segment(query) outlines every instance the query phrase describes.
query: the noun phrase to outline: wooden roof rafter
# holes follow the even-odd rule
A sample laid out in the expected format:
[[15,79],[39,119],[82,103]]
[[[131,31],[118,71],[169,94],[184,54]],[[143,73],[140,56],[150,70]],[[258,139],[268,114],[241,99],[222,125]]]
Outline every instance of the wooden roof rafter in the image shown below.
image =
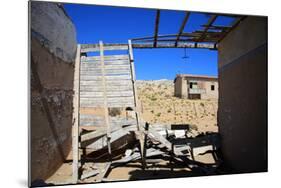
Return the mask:
[[206,35],[207,34],[209,29],[215,21],[216,20],[218,16],[216,15],[211,15],[211,16],[208,21],[206,25],[205,23],[205,27],[201,35],[197,40],[197,42],[199,42],[205,39]]
[[231,25],[231,27],[225,32],[223,33],[225,34],[222,34],[216,43],[217,44],[218,43],[223,39],[224,39],[225,36],[232,30],[236,27],[237,27],[238,24],[246,18],[246,16],[240,16],[242,17],[237,17],[233,22]]
[[181,26],[177,35],[175,43],[175,47],[177,47],[178,41],[180,38],[182,34],[186,24],[189,18],[190,14],[190,12],[186,12],[185,16],[182,22]]
[[156,15],[155,21],[154,36],[154,42],[153,46],[156,47],[157,47],[157,41],[159,28],[160,16],[160,10],[157,10]]

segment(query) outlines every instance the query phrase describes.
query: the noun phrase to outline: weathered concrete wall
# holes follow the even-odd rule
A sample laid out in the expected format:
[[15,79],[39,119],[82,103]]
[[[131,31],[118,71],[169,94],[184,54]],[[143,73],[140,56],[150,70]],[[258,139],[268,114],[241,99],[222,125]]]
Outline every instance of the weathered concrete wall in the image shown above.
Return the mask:
[[[174,88],[174,92],[176,97],[184,98],[188,98],[189,90],[189,83],[195,81],[197,82],[199,90],[200,89],[204,89],[205,91],[204,93],[200,94],[202,96],[199,98],[204,99],[218,99],[218,82],[213,79],[203,78],[193,78],[177,77],[175,83]],[[211,85],[214,85],[215,89],[213,90],[211,90]]]
[[[201,99],[218,99],[218,83],[217,81],[207,80],[201,80],[203,81],[198,81],[199,87],[205,90],[205,91],[206,92],[201,94]],[[214,90],[211,90],[211,86],[214,85]]]
[[222,137],[222,150],[225,162],[236,172],[252,172],[267,171],[267,17],[247,17],[219,43],[219,110],[218,119],[219,131]]
[[54,172],[62,163],[66,158],[70,151],[71,147],[72,113],[73,82],[74,70],[74,62],[76,51],[76,36],[75,29],[73,24],[60,5],[54,3],[38,2],[30,2],[30,8],[31,18],[30,22],[31,28],[31,60],[30,64],[31,80],[31,98],[30,102],[31,114],[30,121],[31,119],[31,148],[31,182],[39,179],[44,180]]
[[175,82],[174,85],[175,83],[174,89],[175,87],[174,93],[175,91],[175,96],[178,97],[183,98],[187,98],[188,94],[187,93],[187,81],[182,77],[178,77]]

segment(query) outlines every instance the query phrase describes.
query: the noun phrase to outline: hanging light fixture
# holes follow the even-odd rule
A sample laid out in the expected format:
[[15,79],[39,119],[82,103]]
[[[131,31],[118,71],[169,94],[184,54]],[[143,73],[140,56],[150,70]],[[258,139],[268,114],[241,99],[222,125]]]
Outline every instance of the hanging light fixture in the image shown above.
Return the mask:
[[187,62],[187,58],[188,60],[189,56],[187,56],[187,50],[188,49],[184,48],[184,57],[183,55],[182,59],[186,59],[186,63]]

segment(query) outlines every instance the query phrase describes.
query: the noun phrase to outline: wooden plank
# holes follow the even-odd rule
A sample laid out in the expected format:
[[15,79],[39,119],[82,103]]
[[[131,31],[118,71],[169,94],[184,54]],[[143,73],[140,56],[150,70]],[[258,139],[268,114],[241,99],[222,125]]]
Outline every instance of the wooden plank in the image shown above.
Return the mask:
[[[109,88],[105,88],[108,90],[112,90],[112,88],[110,88],[111,87],[115,88],[114,87],[118,89],[118,87],[125,87],[120,91],[126,90],[126,88],[130,88],[132,87],[132,85],[131,81],[127,80],[123,80],[123,81],[121,80],[118,84],[118,81],[113,82],[109,81],[107,82],[109,87]],[[89,88],[87,89],[91,88],[95,89],[96,88],[102,88],[101,83],[100,81],[91,81],[93,82],[86,80],[88,81],[83,81],[83,85],[80,86],[83,88]],[[132,89],[128,89],[130,90]],[[87,83],[88,82],[90,83]]]
[[[100,128],[98,127],[104,127],[104,121],[102,120],[95,120],[91,121],[87,120],[80,120],[80,126],[85,126],[83,127],[92,126]],[[121,125],[136,125],[136,121],[134,120],[118,120],[114,121],[110,121],[111,127],[115,127]]]
[[[105,69],[104,76],[115,75],[130,75],[130,69],[128,68],[121,68],[119,69]],[[81,77],[95,75],[95,76],[102,75],[103,75],[102,70],[85,70],[81,71]]]
[[[128,79],[117,79],[120,77],[118,76],[117,75],[115,81],[114,79],[110,79],[106,80],[106,84],[119,85],[117,84],[125,85],[123,84],[132,85],[132,81]],[[102,84],[102,80],[82,80],[81,83],[82,81],[84,87],[84,85],[87,86],[98,86]]]
[[[147,37],[135,38],[131,39],[131,41],[144,42],[147,40],[148,40],[154,39],[154,36],[149,36]],[[178,34],[166,34],[164,35],[158,35],[158,38],[162,38],[160,39],[167,38],[173,38],[178,36]],[[183,32],[181,36],[185,38],[188,37],[188,38],[190,37],[194,37],[199,35],[195,33],[185,33],[187,32],[184,33]],[[134,48],[134,43],[133,46]]]
[[[206,44],[201,45],[201,43],[195,42],[179,42],[177,46],[175,46],[175,41],[171,42],[161,43],[158,43],[156,48],[196,48],[209,49],[216,50],[218,45],[206,42]],[[154,48],[153,43],[153,42],[151,43],[136,43],[132,44],[132,48],[137,48],[141,49],[146,48]],[[187,34],[183,33],[182,36],[184,36]],[[200,35],[199,36],[201,35],[197,34],[195,35]]]
[[[111,72],[110,71],[114,73],[115,72],[121,71],[125,71],[125,73],[128,73],[130,70],[128,66],[120,66],[119,68],[117,67],[104,67],[105,73]],[[83,68],[81,71],[82,74],[86,74],[89,73],[87,74],[91,73],[89,74],[101,73],[102,69],[100,68]]]
[[151,138],[158,141],[159,142],[165,145],[165,146],[169,151],[173,152],[176,156],[183,155],[183,153],[181,151],[176,148],[172,148],[172,143],[170,142],[164,137],[156,131],[154,129],[150,128],[148,135]]
[[[129,80],[131,79],[130,75],[121,75],[117,76],[106,76],[106,80]],[[89,80],[102,80],[102,76],[82,76],[80,80],[82,81]]]
[[[116,66],[108,65],[106,66],[105,64],[104,68],[106,70],[113,70],[128,69],[130,67],[128,63],[127,65],[114,65]],[[84,67],[82,68],[81,66],[81,70],[84,71],[88,71],[101,70],[101,67]]]
[[179,45],[178,44],[178,41],[180,38],[182,34],[186,24],[189,18],[190,12],[186,12],[186,14],[183,20],[180,28],[176,38],[175,46]]
[[[135,161],[141,159],[141,154],[137,152],[133,153],[132,155],[125,157],[122,158],[113,162],[112,165],[116,167],[116,166],[123,165],[123,164]],[[164,152],[162,151],[157,150],[153,148],[149,148],[148,150],[147,148],[147,152],[146,156],[149,157],[160,155],[164,154]]]
[[[107,88],[107,92],[114,92],[131,91],[132,89],[132,85],[120,85],[118,86],[112,86],[109,88]],[[99,92],[103,89],[99,86],[92,86],[84,85],[82,86],[81,87],[80,92]]]
[[[108,107],[116,108],[121,107],[134,107],[134,104],[131,102],[119,102],[117,103],[110,103],[109,102]],[[94,102],[90,103],[88,102],[84,102],[86,103],[80,103],[80,106],[83,107],[102,107],[103,105],[104,104]]]
[[90,170],[92,171],[82,173],[81,178],[81,180],[84,180],[85,179],[99,174],[101,172],[98,170]]
[[72,171],[72,175],[73,183],[77,183],[79,178],[79,172],[78,174],[79,164],[79,103],[80,105],[79,98],[80,76],[79,77],[80,70],[80,50],[81,48],[79,44],[77,47],[77,48],[74,71],[74,81],[73,86],[74,90],[73,103],[73,118],[72,123],[73,121],[72,130],[72,144],[73,156]]
[[[127,97],[108,97],[107,102],[108,103],[133,103],[133,97],[129,97],[131,96]],[[87,104],[96,103],[102,103],[103,101],[103,97],[80,97],[80,104],[89,103]]]
[[[139,110],[137,92],[135,84],[136,80],[135,74],[134,63],[134,59],[132,45],[131,40],[128,41],[129,47],[129,54],[131,69],[131,75],[133,88],[134,98],[134,102],[136,110],[135,109],[135,114],[137,126],[138,132],[135,132],[136,135],[138,140],[139,140],[140,147],[140,151],[143,164],[144,169],[145,167],[144,149],[144,137],[143,130],[140,124],[140,119]],[[160,12],[159,13],[160,15]]]
[[[129,67],[130,69],[129,63],[128,65],[124,65],[112,66],[105,66],[104,68],[106,71],[111,70],[116,70],[114,71],[123,70],[130,70]],[[82,73],[89,71],[90,72],[96,72],[94,71],[98,72],[101,71],[101,67],[89,67],[85,68],[86,67],[82,68],[81,69]]]
[[[112,87],[107,89],[108,94],[109,93],[116,92],[129,92],[131,91],[131,87],[127,86],[124,86],[120,85],[122,86]],[[86,88],[80,90],[80,92],[99,92],[102,90],[99,88],[93,88],[86,86],[82,86]]]
[[206,38],[206,33],[207,33],[209,28],[215,21],[217,17],[217,15],[212,15],[209,19],[206,25],[206,26],[203,31],[201,35],[197,41],[199,42],[203,40],[204,40],[205,36]]
[[[87,64],[83,63],[82,65],[81,63],[81,69],[82,71],[87,70],[91,71],[92,70],[101,69],[101,66],[96,64]],[[115,69],[124,68],[128,68],[130,67],[129,63],[125,63],[127,64],[122,64],[114,65],[108,64],[106,65],[105,63],[105,69]]]
[[153,46],[156,47],[157,47],[157,41],[158,33],[160,18],[160,10],[157,10],[156,15],[155,21],[154,36],[154,41]]
[[[105,136],[107,133],[107,129],[106,127],[102,127],[97,130],[81,135],[81,142],[87,141],[98,137]],[[127,125],[129,124],[122,125],[120,124],[116,126],[112,126],[111,133],[111,134],[118,130],[123,129],[126,131],[131,129],[132,125]]]
[[[116,91],[108,93],[107,94],[106,96],[109,97],[133,97],[133,91],[115,92]],[[103,96],[103,92],[82,92],[84,91],[80,92],[80,97],[84,98],[85,96],[85,98],[90,97],[88,98],[94,97],[96,98],[101,97]]]
[[[106,84],[109,85],[129,85],[131,84],[132,86],[132,81],[130,80],[106,80]],[[85,81],[81,81],[80,84],[82,86],[98,86],[102,84],[102,83],[101,79],[100,81],[94,81],[89,80]]]
[[[129,72],[127,71],[129,70],[110,70],[104,73],[104,75],[105,77],[110,76],[130,76]],[[89,72],[84,72],[81,74],[81,78],[87,77],[86,78],[89,76],[101,76],[102,74],[101,72],[93,71]]]
[[99,137],[104,136],[106,135],[107,131],[106,129],[99,129],[101,130],[92,131],[92,132],[81,135],[81,142],[82,142],[95,138]]
[[131,70],[132,85],[133,87],[134,99],[136,110],[136,117],[139,130],[141,130],[140,128],[139,121],[139,117],[138,110],[139,112],[138,105],[138,101],[137,92],[135,84],[136,80],[135,72],[134,61],[133,50],[131,40],[128,41],[129,47],[129,54]]
[[[111,127],[121,126],[136,125],[136,121],[132,120],[116,120],[114,121],[110,121]],[[104,121],[102,120],[96,120],[92,121],[84,120],[80,122],[81,126],[91,126],[100,127],[104,127]],[[82,124],[85,123],[85,125]]]
[[[126,87],[125,86],[127,86],[127,88],[130,88],[132,87],[132,84],[130,80],[128,79],[120,79],[112,80],[114,79],[109,79],[105,82],[109,83],[110,87],[120,86],[124,86],[125,88],[123,88],[124,90]],[[81,80],[82,83],[83,81],[83,85],[81,85],[82,90],[84,88],[92,89],[90,88],[94,89],[102,87],[101,82],[101,80],[92,80],[89,79],[85,80]],[[106,88],[107,90],[111,90],[111,88]],[[120,75],[115,75],[118,76]],[[87,83],[88,82],[90,83]]]
[[[128,46],[124,45],[107,45],[105,44],[103,48],[104,51],[113,50],[128,50]],[[89,52],[95,52],[100,51],[100,48],[97,46],[92,46],[86,47],[84,46],[81,50],[82,53]]]
[[110,169],[111,163],[112,162],[108,162],[104,164],[106,165],[104,167],[100,169],[100,173],[98,178],[97,181],[102,181],[102,180]]
[[[195,42],[179,42],[177,46],[178,47],[175,47],[175,43],[173,42],[168,42],[166,43],[158,43],[156,48],[196,48],[208,49],[212,49],[216,50],[218,45],[210,43],[203,44]],[[132,47],[135,48],[154,48],[153,43],[146,43],[142,44],[132,44]]]
[[[125,107],[123,108],[132,107],[133,109],[134,105],[135,104],[130,103],[111,103],[107,106],[110,108],[114,108]],[[91,108],[98,107],[102,107],[102,104],[98,104],[94,103],[92,104],[86,103],[80,104],[81,106],[82,107],[93,107]]]
[[[80,114],[80,121],[81,121],[84,120],[82,121],[88,120],[86,121],[104,120],[104,117],[99,115],[89,114]],[[109,116],[109,121],[116,121],[123,120],[127,120],[127,118],[125,117],[120,117],[116,116],[118,117],[113,117]]]
[[108,148],[108,152],[110,156],[111,154],[111,147],[110,143],[111,133],[111,127],[109,122],[108,111],[108,107],[107,88],[105,75],[104,64],[104,48],[103,43],[101,40],[99,43],[100,58],[100,62],[102,67],[102,75],[103,95],[104,107],[104,111],[105,125],[107,128],[107,132]]
[[[117,61],[113,61],[105,62],[105,67],[114,66],[125,65],[129,65],[129,62],[126,60],[119,60]],[[100,68],[100,65],[98,61],[93,62],[91,61],[87,62],[85,62],[81,63],[81,67],[82,69],[89,68]]]
[[[129,119],[123,118],[111,117],[109,121],[111,123],[122,123],[122,125],[126,125],[137,122],[134,120],[136,119]],[[83,117],[81,114],[80,117],[80,123],[83,122],[100,122],[104,124],[104,118],[100,117],[90,117],[92,118]]]
[[[185,39],[178,39],[176,42],[176,39],[158,39],[157,41],[159,45],[160,43],[160,47],[164,42],[169,43],[167,42],[173,43],[175,42],[180,43],[191,42],[195,42],[193,43],[197,42],[197,40],[194,36],[194,38],[187,39],[183,38]],[[218,33],[213,34],[215,35],[207,33],[205,34],[209,36],[200,41],[200,43],[206,42],[204,43],[216,42],[218,37],[221,35]],[[144,44],[145,43],[153,42],[155,40],[145,40]]]
[[86,142],[81,145],[82,148],[87,148],[95,150],[103,149],[107,147],[108,146],[108,142],[112,143],[115,142],[115,141],[125,137],[130,134],[130,131],[134,131],[136,128],[132,126],[128,126],[130,127],[124,128],[118,129],[118,130],[111,133],[111,139],[109,140],[105,137],[101,137],[100,139],[93,141],[95,142],[90,143],[86,143]]
[[[126,60],[129,60],[127,53],[126,55],[106,55],[104,56],[104,60],[105,62],[110,61]],[[100,57],[98,56],[90,56],[88,57],[84,56],[82,57],[81,58],[81,62],[94,61],[100,61]]]

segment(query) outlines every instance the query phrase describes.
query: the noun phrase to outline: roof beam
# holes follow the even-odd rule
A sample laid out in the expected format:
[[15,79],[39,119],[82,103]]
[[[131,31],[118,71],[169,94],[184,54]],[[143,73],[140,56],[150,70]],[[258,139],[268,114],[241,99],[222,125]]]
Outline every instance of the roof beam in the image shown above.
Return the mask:
[[[180,43],[181,42],[197,42],[196,39],[180,39],[178,40],[177,41],[177,45],[175,45],[175,48],[176,46],[177,48]],[[217,42],[218,38],[219,37],[213,37],[211,38],[207,38],[207,39],[205,38],[204,40],[200,41],[200,43],[209,42]],[[175,42],[175,39],[165,38],[166,39],[159,38],[157,41],[158,46],[161,42]],[[142,42],[146,43],[150,43],[154,41],[153,39],[147,39]],[[140,42],[139,44],[141,44]]]
[[[149,37],[134,38],[130,40],[132,41],[143,42],[143,40],[149,39],[153,39],[154,41],[154,36],[147,36]],[[160,38],[175,37],[175,38],[179,35],[177,34],[166,34],[164,35],[159,35],[158,34],[157,39]],[[182,32],[181,37],[191,37],[198,36],[198,34],[194,33],[183,33]]]
[[225,36],[239,24],[242,20],[246,18],[246,16],[241,16],[243,17],[239,17],[235,19],[231,25],[231,28],[229,29],[221,35],[217,42],[218,44],[224,37],[225,39]]
[[156,47],[157,47],[157,43],[158,33],[160,18],[160,10],[157,10],[156,15],[155,23],[154,36],[154,42],[153,46]]
[[[208,49],[215,50],[217,49],[217,45],[212,43],[205,43],[187,42],[183,42],[179,43],[177,47],[175,47],[174,42],[169,42],[165,43],[159,43],[156,48],[194,48]],[[152,43],[149,44],[132,44],[132,47],[135,48],[155,48]]]
[[217,17],[217,15],[212,15],[205,26],[205,27],[201,35],[197,41],[197,42],[201,42],[199,41],[204,40],[205,36],[208,31],[208,30],[212,25],[216,19]]
[[175,46],[179,45],[178,44],[178,41],[180,38],[182,34],[186,24],[189,18],[190,12],[186,12],[186,14],[183,20],[180,28],[176,39]]
[[[160,43],[159,43],[156,48],[198,48],[209,49],[216,50],[217,48],[216,44],[206,43],[199,43],[192,41],[194,42],[181,41],[183,42],[179,43],[177,47],[175,47],[174,42],[175,41],[167,42],[169,41],[165,42],[164,41]],[[89,51],[97,51],[97,45],[99,44],[80,44],[81,46],[81,50],[86,50],[89,48],[88,52]],[[104,48],[107,49],[107,47],[128,47],[128,44],[126,43],[118,43],[114,44],[110,43],[108,44],[107,43],[103,44]],[[155,48],[152,43],[140,44],[134,44],[133,42],[132,47],[135,48]]]

